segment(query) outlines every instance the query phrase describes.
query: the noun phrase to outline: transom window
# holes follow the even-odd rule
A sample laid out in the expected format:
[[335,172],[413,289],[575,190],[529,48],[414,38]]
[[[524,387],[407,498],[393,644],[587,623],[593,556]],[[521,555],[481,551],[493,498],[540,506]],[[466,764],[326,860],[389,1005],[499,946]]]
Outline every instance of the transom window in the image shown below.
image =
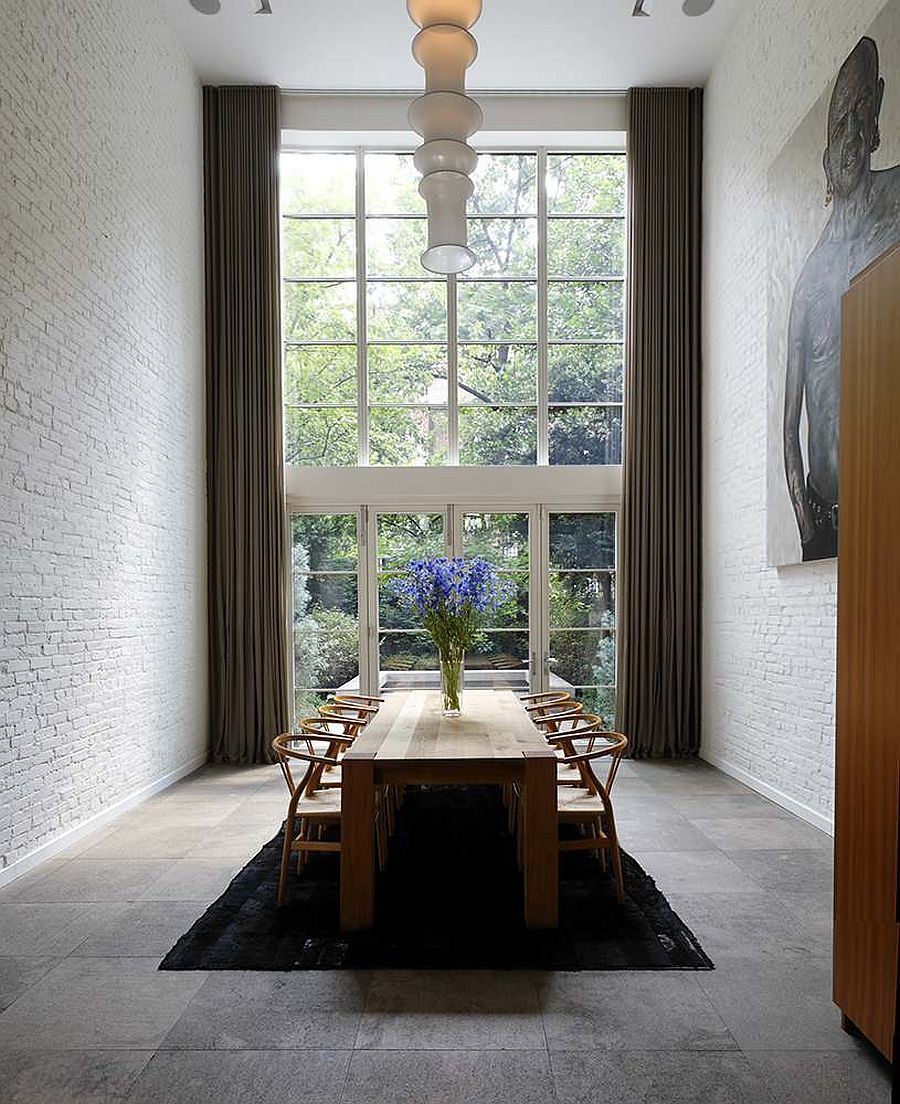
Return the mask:
[[469,211],[469,242],[479,260],[459,278],[435,279],[419,264],[428,231],[411,154],[361,151],[337,153],[285,152],[282,161],[286,462],[300,466],[613,465],[621,464],[625,247],[625,158],[618,153],[562,153],[543,150],[480,154]]

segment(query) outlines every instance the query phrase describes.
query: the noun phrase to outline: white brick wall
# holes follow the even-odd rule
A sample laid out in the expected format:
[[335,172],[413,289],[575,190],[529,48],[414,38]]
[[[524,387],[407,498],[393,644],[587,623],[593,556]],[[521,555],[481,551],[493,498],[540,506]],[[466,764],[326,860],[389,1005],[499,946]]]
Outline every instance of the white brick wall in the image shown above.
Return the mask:
[[706,100],[705,206],[704,555],[704,710],[703,755],[823,826],[832,820],[835,686],[836,570],[834,562],[778,569],[766,566],[766,455],[767,167],[832,79],[841,62],[884,5],[884,0],[753,0],[739,18],[709,83]]
[[0,7],[0,618],[0,872],[64,832],[203,755],[206,742],[205,525],[202,296],[202,206],[200,91],[193,69],[162,19],[156,0],[29,0]]

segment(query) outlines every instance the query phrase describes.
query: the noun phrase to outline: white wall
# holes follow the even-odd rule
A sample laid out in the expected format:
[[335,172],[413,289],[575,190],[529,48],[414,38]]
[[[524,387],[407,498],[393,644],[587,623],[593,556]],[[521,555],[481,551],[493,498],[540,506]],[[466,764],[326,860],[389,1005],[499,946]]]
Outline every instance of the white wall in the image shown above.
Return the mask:
[[767,167],[833,78],[841,62],[884,5],[884,0],[754,0],[740,17],[709,82],[706,99],[705,199],[704,556],[704,757],[824,827],[832,823],[835,685],[836,562],[777,569],[767,567],[766,528]]
[[192,67],[164,23],[155,0],[29,0],[0,7],[0,624],[0,881],[31,864],[37,848],[49,852],[60,836],[141,790],[198,763],[206,748],[205,507],[200,88]]

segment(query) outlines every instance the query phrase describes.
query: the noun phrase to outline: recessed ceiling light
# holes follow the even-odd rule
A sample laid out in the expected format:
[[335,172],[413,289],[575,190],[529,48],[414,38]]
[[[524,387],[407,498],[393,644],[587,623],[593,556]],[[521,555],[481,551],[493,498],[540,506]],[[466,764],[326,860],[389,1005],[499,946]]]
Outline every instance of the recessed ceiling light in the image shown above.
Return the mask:
[[208,15],[213,15],[218,13],[221,8],[221,0],[189,0],[192,7],[201,14]]
[[682,9],[685,15],[692,17],[697,17],[706,14],[713,6],[715,0],[683,0]]

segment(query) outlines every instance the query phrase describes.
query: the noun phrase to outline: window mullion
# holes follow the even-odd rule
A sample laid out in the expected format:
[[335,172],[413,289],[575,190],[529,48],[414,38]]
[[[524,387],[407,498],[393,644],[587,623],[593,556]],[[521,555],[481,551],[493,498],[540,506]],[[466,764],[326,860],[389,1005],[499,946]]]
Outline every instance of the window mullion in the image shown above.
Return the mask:
[[356,272],[357,294],[357,382],[358,461],[361,466],[367,466],[369,462],[368,374],[367,367],[367,299],[366,268],[366,211],[364,162],[364,150],[356,148]]
[[447,332],[448,342],[447,346],[448,364],[448,461],[451,466],[459,466],[459,414],[458,363],[458,344],[457,279],[455,275],[449,275],[447,279]]
[[537,249],[538,275],[537,286],[538,369],[537,392],[537,427],[538,431],[537,452],[537,465],[549,464],[548,353],[548,230],[546,177],[547,153],[545,148],[538,148],[537,153],[537,196],[538,204]]

